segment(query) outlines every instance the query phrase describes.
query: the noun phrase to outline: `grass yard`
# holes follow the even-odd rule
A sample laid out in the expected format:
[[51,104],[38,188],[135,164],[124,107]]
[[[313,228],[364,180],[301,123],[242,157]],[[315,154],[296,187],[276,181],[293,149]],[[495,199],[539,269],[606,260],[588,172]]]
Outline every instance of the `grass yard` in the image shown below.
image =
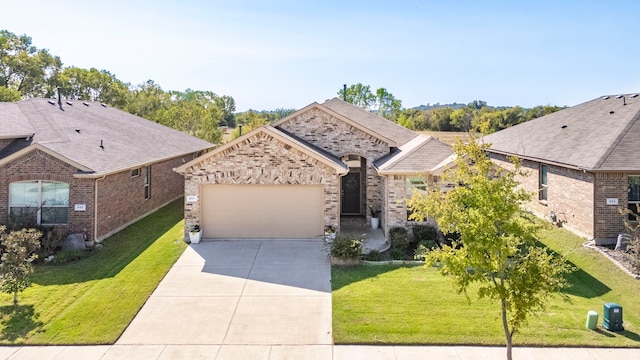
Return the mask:
[[[474,292],[469,293],[470,303],[463,294],[457,294],[448,279],[440,275],[435,269],[422,266],[407,267],[387,266],[332,267],[333,329],[335,344],[355,343],[376,344],[474,344],[501,345],[505,343],[499,312],[499,304],[477,299]],[[581,247],[584,240],[562,229],[549,228],[540,232],[539,239],[553,250],[565,254],[577,270],[567,277],[572,287],[551,298],[545,312],[531,319],[514,338],[514,345],[622,347],[640,347],[640,282],[629,276],[598,252]],[[607,302],[616,302],[623,307],[624,332],[614,333],[602,329],[603,305]],[[598,329],[594,331],[584,328],[588,309],[599,312]]]
[[89,258],[61,266],[42,265],[37,267],[32,277],[34,285],[19,295],[19,304],[16,308],[12,304],[12,295],[0,293],[0,344],[110,344],[115,342],[186,247],[183,238],[183,200],[177,200],[102,242],[104,247]]

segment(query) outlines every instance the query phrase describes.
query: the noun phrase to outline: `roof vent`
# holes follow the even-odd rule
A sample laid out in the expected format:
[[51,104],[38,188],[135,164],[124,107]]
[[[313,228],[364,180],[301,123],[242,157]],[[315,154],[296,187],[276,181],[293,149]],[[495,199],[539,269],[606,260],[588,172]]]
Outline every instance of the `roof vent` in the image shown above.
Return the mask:
[[73,104],[72,102],[68,101],[65,102],[65,103],[70,106],[74,105]]
[[601,100],[607,100],[611,97],[607,96],[605,96],[601,98],[603,99]]
[[78,128],[76,128],[75,131],[76,132],[79,134],[80,134],[81,130]]
[[630,98],[634,98],[638,97],[638,94],[634,94],[630,96]]
[[52,105],[55,105],[56,103],[54,101],[50,100],[47,102]]
[[104,103],[101,103],[101,106],[106,108],[108,106]]
[[89,107],[90,104],[86,102],[81,103],[85,106]]
[[568,127],[567,125],[562,125],[561,128],[564,129]]
[[616,112],[612,110],[608,113],[610,114],[614,114]]
[[616,99],[623,99],[623,105],[626,105],[626,99],[624,95],[620,95],[616,96]]

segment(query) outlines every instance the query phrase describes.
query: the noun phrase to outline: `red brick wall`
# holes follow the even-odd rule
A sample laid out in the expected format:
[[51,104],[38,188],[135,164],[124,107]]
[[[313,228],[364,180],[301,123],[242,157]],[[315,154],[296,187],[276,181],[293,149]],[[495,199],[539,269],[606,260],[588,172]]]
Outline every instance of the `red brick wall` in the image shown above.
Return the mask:
[[[628,178],[626,173],[596,173],[595,176],[595,229],[594,238],[603,243],[613,243],[619,233],[624,232],[624,217],[619,214],[618,209],[627,207],[628,195]],[[613,198],[618,199],[618,205],[606,205],[606,198]]]
[[154,210],[172,200],[184,194],[184,177],[172,170],[182,164],[182,159],[188,160],[192,159],[192,154],[159,163],[153,164],[151,168],[151,195],[149,199],[144,199],[144,169],[140,168],[140,175],[132,178],[130,170],[110,175],[98,181],[98,229],[97,234],[99,239],[106,237],[136,219]]
[[[13,182],[35,180],[55,181],[69,184],[70,188],[69,211],[69,220],[68,225],[58,226],[63,232],[72,233],[86,231],[89,237],[93,233],[93,179],[77,179],[72,176],[78,169],[43,152],[36,150],[0,167],[0,224],[6,224],[8,220],[8,207],[9,201],[8,196],[9,184]],[[74,211],[74,204],[86,204],[86,212]]]
[[[144,200],[143,170],[138,177],[131,178],[129,170],[108,176],[98,181],[98,227],[97,238],[101,239],[115,231],[183,194],[184,178],[172,169],[182,164],[183,157],[174,159],[151,165],[151,198]],[[94,238],[94,179],[79,179],[72,177],[78,169],[41,151],[34,151],[11,162],[0,168],[0,224],[6,224],[8,220],[8,191],[10,182],[33,180],[59,181],[70,185],[69,223],[61,227],[64,232],[71,233],[86,231],[88,238]],[[74,211],[74,204],[86,204],[86,211]],[[185,160],[191,159],[193,155],[186,155]]]
[[[540,163],[532,161],[523,161],[523,167],[529,175],[525,176],[519,176],[518,180],[523,188],[533,194],[531,201],[524,206],[545,219],[549,219],[551,211],[554,211],[565,226],[588,238],[594,237],[594,174],[547,164],[547,201],[538,201],[539,179],[539,169]],[[511,169],[512,165],[504,156],[492,154],[492,160],[502,167]]]

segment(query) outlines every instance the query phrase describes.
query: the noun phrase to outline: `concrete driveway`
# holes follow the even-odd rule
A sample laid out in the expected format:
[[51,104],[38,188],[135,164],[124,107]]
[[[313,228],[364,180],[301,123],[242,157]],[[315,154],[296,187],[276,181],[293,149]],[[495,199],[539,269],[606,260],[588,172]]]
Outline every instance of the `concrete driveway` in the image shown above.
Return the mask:
[[310,345],[332,345],[330,263],[321,240],[229,240],[225,241],[207,241],[190,245],[159,285],[118,341],[117,345]]

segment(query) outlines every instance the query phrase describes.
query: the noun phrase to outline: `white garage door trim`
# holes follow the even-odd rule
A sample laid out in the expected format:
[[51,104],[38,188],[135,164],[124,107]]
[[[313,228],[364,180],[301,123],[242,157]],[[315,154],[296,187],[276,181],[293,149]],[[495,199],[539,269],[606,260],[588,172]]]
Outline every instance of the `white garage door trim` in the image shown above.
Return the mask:
[[295,239],[316,238],[322,235],[324,224],[324,190],[322,185],[213,185],[209,184],[201,187],[201,223],[204,238],[282,238]]

